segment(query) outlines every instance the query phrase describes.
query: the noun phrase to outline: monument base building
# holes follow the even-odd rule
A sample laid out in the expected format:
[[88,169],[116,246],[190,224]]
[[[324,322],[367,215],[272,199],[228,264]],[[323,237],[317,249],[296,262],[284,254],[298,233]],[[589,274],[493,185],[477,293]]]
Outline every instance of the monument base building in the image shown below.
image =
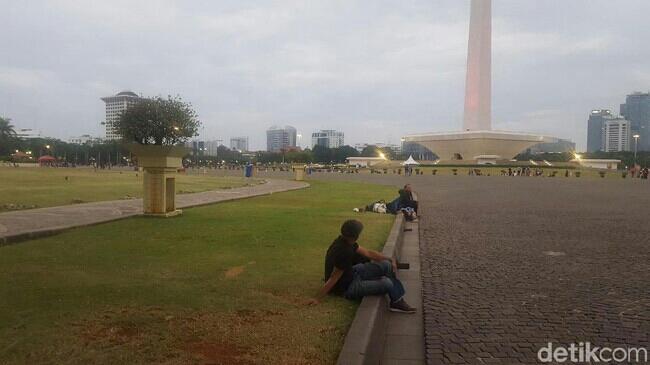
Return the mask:
[[491,156],[495,159],[504,160],[510,160],[520,153],[531,147],[541,143],[552,143],[557,142],[558,138],[530,134],[489,130],[491,131],[475,131],[440,133],[405,136],[404,142],[415,142],[425,147],[437,155],[441,161],[464,160],[479,160],[481,156]]

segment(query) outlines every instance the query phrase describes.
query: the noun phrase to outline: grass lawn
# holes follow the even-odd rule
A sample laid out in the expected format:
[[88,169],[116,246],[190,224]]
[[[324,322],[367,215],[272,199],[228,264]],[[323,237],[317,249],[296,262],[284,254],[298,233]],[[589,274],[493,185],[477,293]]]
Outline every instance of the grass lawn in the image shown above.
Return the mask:
[[368,247],[381,248],[395,216],[353,213],[352,208],[380,198],[389,199],[396,195],[396,188],[358,183],[311,181],[308,189],[184,210],[183,216],[167,219],[135,218],[74,230],[55,236],[0,248],[0,364],[176,364],[199,363],[228,364],[334,364],[357,304],[338,298],[331,298],[316,307],[305,306],[304,302],[321,286],[325,250],[338,234],[339,225],[346,219],[359,218],[365,226],[360,242]]
[[[0,167],[0,212],[10,210],[9,205],[28,207],[44,207],[96,201],[123,199],[129,197],[141,197],[143,172],[115,170],[96,170],[85,168],[76,168]],[[229,187],[238,187],[246,184],[244,178],[236,177],[217,178],[207,176],[179,174],[177,178],[177,192],[181,193],[205,191]]]

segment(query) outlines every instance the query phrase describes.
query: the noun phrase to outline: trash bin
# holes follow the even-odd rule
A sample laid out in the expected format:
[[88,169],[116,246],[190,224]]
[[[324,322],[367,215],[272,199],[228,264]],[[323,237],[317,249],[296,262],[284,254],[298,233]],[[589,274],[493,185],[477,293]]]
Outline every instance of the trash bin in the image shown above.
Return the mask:
[[251,178],[253,174],[253,165],[251,164],[247,165],[246,165],[244,169],[244,176],[247,178]]

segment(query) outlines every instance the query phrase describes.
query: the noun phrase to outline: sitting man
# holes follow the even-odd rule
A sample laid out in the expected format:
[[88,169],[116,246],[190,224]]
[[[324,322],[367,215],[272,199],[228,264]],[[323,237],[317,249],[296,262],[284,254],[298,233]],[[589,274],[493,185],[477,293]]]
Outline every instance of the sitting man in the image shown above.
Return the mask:
[[369,295],[383,295],[388,294],[390,298],[389,310],[394,312],[409,313],[415,313],[415,308],[410,307],[403,298],[405,293],[403,285],[395,276],[397,268],[396,261],[375,251],[364,248],[358,245],[357,241],[363,229],[362,223],[356,220],[348,220],[341,226],[341,235],[332,243],[327,252],[325,260],[325,284],[319,291],[315,299],[310,300],[308,304],[316,304],[330,293],[341,295],[348,299],[354,300]]
[[413,197],[411,184],[406,184],[403,189],[399,190],[399,208],[412,208],[417,215],[418,212],[418,203]]

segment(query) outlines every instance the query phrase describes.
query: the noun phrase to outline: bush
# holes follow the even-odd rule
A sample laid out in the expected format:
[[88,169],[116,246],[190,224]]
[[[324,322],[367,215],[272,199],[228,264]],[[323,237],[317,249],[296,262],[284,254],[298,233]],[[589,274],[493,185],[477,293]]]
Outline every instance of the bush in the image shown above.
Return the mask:
[[196,113],[192,108],[191,104],[183,102],[181,98],[168,96],[167,100],[160,97],[143,99],[123,112],[120,118],[115,125],[125,142],[134,142],[144,145],[175,145],[186,141],[190,138],[198,135],[198,129],[201,124]]

